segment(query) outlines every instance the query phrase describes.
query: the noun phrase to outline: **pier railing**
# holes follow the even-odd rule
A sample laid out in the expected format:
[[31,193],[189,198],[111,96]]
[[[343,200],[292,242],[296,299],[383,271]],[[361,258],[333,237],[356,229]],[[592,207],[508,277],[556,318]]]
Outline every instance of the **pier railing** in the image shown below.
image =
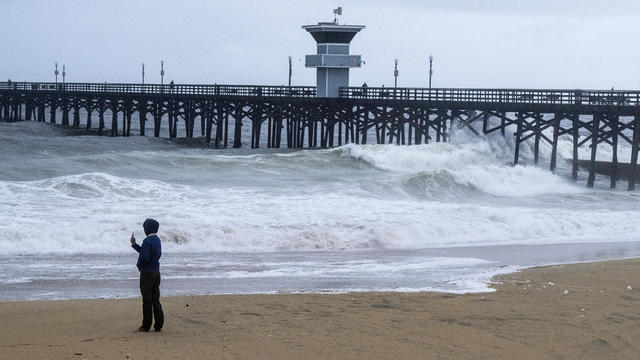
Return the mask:
[[[616,90],[618,91],[567,89],[556,90],[546,89],[475,89],[453,88],[396,88],[374,87],[342,87],[340,91],[340,97],[351,99],[394,100],[449,102],[530,104],[599,105],[628,106],[640,106],[640,91]],[[268,97],[311,98],[316,96],[316,87],[308,86],[277,86],[243,85],[147,84],[105,83],[60,83],[38,82],[0,82],[0,90],[39,91],[48,92],[55,91],[68,92],[164,95],[167,94],[184,95]]]
[[291,97],[316,97],[316,87],[300,86],[272,86],[250,85],[216,85],[172,84],[137,84],[115,83],[59,83],[37,82],[0,82],[0,90],[43,91],[58,91],[75,92],[133,94],[161,94],[194,95],[233,96]]
[[488,89],[438,88],[396,88],[374,87],[346,87],[340,89],[340,98],[365,99],[382,99],[451,102],[517,103],[538,104],[607,105],[626,106],[640,106],[640,91],[577,90]]

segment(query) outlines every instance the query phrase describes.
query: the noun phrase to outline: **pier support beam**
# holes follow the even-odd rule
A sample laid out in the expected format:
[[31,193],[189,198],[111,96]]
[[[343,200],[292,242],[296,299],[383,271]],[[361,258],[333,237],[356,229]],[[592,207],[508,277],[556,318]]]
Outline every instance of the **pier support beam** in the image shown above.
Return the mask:
[[221,102],[217,101],[215,106],[216,112],[215,111],[216,127],[215,144],[213,145],[217,148],[219,147],[219,143],[223,140],[223,136],[224,114],[224,109]]
[[45,105],[46,104],[42,103],[38,106],[38,122],[45,122]]
[[99,102],[99,118],[98,135],[102,135],[105,124],[104,116],[105,108],[105,104],[104,99],[100,99]]
[[577,181],[578,173],[578,151],[579,137],[580,119],[579,114],[572,114],[572,150],[573,148],[572,157],[572,178]]
[[283,125],[282,124],[283,115],[282,112],[282,108],[279,107],[275,112],[274,123],[275,146],[275,147],[280,149],[281,143],[282,133],[281,135]]
[[88,105],[86,109],[87,113],[86,128],[87,130],[91,129],[92,123],[92,118],[91,120],[92,112],[92,108],[89,106]]
[[132,114],[134,110],[130,101],[128,101],[125,110],[126,116],[125,114],[126,122],[126,137],[130,136],[131,126],[131,122]]
[[193,132],[194,118],[193,113],[192,102],[187,100],[184,104],[184,109],[185,113],[184,117],[185,121],[185,137],[188,138],[193,138]]
[[118,111],[117,106],[115,106],[111,108],[112,115],[111,130],[110,136],[114,137],[118,136],[118,126],[117,122],[118,118]]
[[515,135],[514,133],[515,139],[514,160],[513,164],[514,166],[518,164],[519,160],[519,153],[521,140],[523,123],[525,121],[523,115],[519,113],[517,115],[518,120],[517,121],[517,129]]
[[224,148],[227,148],[228,146],[228,140],[229,122],[230,110],[225,110],[224,113]]
[[79,106],[76,104],[75,104],[74,105],[73,111],[74,109],[73,116],[73,123],[72,127],[74,128],[78,128],[80,125],[80,124]]
[[534,165],[538,165],[539,161],[539,154],[540,144],[541,130],[542,114],[538,113],[537,112],[534,116]]
[[69,106],[68,101],[66,98],[63,100],[62,109],[63,112],[62,117],[62,123],[60,123],[64,126],[69,126]]
[[618,115],[612,114],[609,122],[612,133],[612,171],[610,181],[610,187],[615,189],[616,185],[618,167],[618,158],[617,154],[618,148],[619,120]]
[[25,106],[25,119],[26,121],[30,121],[32,118],[32,103],[30,98],[29,97],[26,101]]
[[208,145],[211,141],[212,135],[213,119],[213,109],[210,103],[208,102],[207,102],[204,107],[203,112],[201,115],[206,121],[206,136]]
[[145,99],[141,99],[138,104],[139,124],[140,137],[141,136],[145,136],[146,117],[147,113],[147,102]]
[[240,148],[242,144],[241,143],[242,120],[243,116],[243,106],[239,103],[236,107],[234,117],[235,122],[234,131],[234,139],[233,148]]
[[597,151],[598,140],[599,134],[600,120],[602,115],[598,114],[595,114],[593,120],[592,136],[591,147],[591,157],[590,162],[588,180],[587,185],[590,189],[594,186],[595,178],[595,166]]
[[628,184],[628,190],[635,190],[637,170],[638,153],[640,146],[640,114],[636,114],[634,118],[633,125],[633,131],[631,151],[631,158],[629,175]]
[[205,110],[208,105],[205,103],[201,103],[200,106],[200,114],[199,112],[200,120],[200,136],[204,137],[205,135],[206,137],[206,121],[207,117],[205,113],[207,111]]
[[56,108],[57,106],[55,100],[52,100],[50,107],[50,123],[56,124]]
[[161,101],[157,100],[156,99],[154,113],[153,112],[154,121],[154,137],[158,138],[160,135],[161,117],[162,119],[161,105],[162,107]]
[[550,171],[554,172],[556,168],[557,162],[557,150],[559,133],[561,122],[561,117],[562,117],[559,113],[555,113],[553,121],[553,128],[552,149],[550,165]]

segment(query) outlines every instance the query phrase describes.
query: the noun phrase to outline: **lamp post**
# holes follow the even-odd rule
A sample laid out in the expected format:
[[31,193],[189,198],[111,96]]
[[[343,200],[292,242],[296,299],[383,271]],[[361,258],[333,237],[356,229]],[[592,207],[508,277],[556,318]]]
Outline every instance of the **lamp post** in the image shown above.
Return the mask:
[[432,80],[433,68],[432,70],[433,57],[431,54],[429,57],[429,89],[431,89],[432,85]]
[[55,82],[57,85],[58,81],[58,77],[59,73],[58,68],[58,64],[59,63],[55,62],[55,72],[54,70],[55,78]]
[[288,56],[289,71],[288,82],[288,86],[291,87],[292,69],[292,56]]
[[397,88],[397,80],[399,72],[398,71],[398,60],[397,57],[394,61],[395,66],[394,67],[394,79],[395,77],[394,83],[394,87]]
[[62,83],[65,84],[65,78],[66,74],[65,70],[65,66],[63,63],[62,77],[62,81],[63,79]]
[[142,85],[144,85],[145,69],[145,65],[144,63],[140,64],[142,65]]
[[161,73],[160,71],[161,77],[161,85],[165,84],[164,83],[164,80],[163,82],[165,72],[164,71],[164,62],[165,61],[161,60]]

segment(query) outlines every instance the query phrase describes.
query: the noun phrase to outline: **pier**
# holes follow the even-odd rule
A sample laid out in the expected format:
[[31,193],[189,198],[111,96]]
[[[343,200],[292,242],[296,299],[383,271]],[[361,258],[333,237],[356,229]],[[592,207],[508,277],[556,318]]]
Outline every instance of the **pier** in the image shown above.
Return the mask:
[[[558,139],[565,134],[573,139],[572,175],[575,180],[585,159],[577,158],[580,146],[590,146],[588,186],[593,187],[597,173],[609,175],[612,188],[624,172],[630,190],[635,189],[640,138],[640,91],[515,89],[414,88],[356,87],[349,86],[349,71],[362,65],[361,55],[350,55],[350,43],[365,26],[339,24],[336,17],[343,11],[338,7],[334,21],[302,26],[316,42],[316,54],[306,55],[305,66],[316,69],[317,79],[316,86],[215,85],[98,83],[0,82],[0,118],[7,121],[28,120],[55,123],[74,128],[95,129],[99,135],[131,136],[133,121],[138,120],[138,135],[147,136],[147,122],[151,122],[154,137],[161,137],[161,129],[168,129],[166,136],[192,138],[197,134],[215,147],[242,147],[244,142],[252,148],[328,148],[351,143],[360,144],[368,143],[406,145],[446,142],[454,131],[463,128],[481,137],[498,131],[504,136],[515,136],[514,166],[520,161],[520,145],[533,137],[534,164],[538,165],[541,141],[552,146],[549,169],[556,170]],[[606,143],[613,148],[610,167],[597,162],[598,145]],[[630,145],[630,164],[618,164],[618,147],[625,142]],[[250,139],[244,139],[249,132],[242,129],[250,126]],[[514,134],[506,134],[507,128],[516,129]]]
[[[350,143],[365,144],[369,143],[407,145],[446,141],[454,130],[464,128],[479,136],[499,131],[502,135],[515,136],[514,165],[519,163],[520,143],[534,138],[534,163],[538,164],[540,143],[544,141],[553,146],[549,167],[553,171],[556,167],[558,137],[567,134],[573,138],[573,177],[577,178],[579,164],[578,147],[590,146],[588,187],[592,187],[596,177],[598,145],[607,143],[614,149],[609,170],[612,188],[616,186],[618,161],[617,150],[621,143],[629,143],[631,163],[624,166],[629,190],[634,190],[637,177],[637,160],[640,141],[640,91],[493,89],[456,89],[340,87],[338,97],[316,97],[316,87],[261,86],[255,85],[182,85],[18,82],[0,82],[0,117],[7,121],[27,120],[56,123],[73,128],[96,129],[97,133],[113,136],[130,136],[132,119],[139,121],[138,135],[146,136],[149,121],[154,136],[159,137],[161,127],[168,128],[169,138],[202,136],[215,147],[241,147],[244,140],[251,147],[286,148],[329,148]],[[245,125],[251,128],[250,139],[242,139],[242,129]],[[512,124],[516,133],[505,133]]]

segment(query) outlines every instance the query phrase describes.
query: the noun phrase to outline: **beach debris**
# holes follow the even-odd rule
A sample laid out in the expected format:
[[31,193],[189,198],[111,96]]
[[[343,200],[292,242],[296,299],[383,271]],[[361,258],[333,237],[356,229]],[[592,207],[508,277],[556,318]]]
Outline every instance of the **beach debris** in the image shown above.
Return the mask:
[[555,286],[555,283],[551,281],[549,281],[548,284],[550,286]]
[[567,295],[569,291],[567,290],[566,289],[563,293],[566,295]]
[[581,312],[585,312],[585,309],[583,308],[580,309]]
[[632,291],[632,287],[629,285],[628,284],[627,289],[628,291]]

